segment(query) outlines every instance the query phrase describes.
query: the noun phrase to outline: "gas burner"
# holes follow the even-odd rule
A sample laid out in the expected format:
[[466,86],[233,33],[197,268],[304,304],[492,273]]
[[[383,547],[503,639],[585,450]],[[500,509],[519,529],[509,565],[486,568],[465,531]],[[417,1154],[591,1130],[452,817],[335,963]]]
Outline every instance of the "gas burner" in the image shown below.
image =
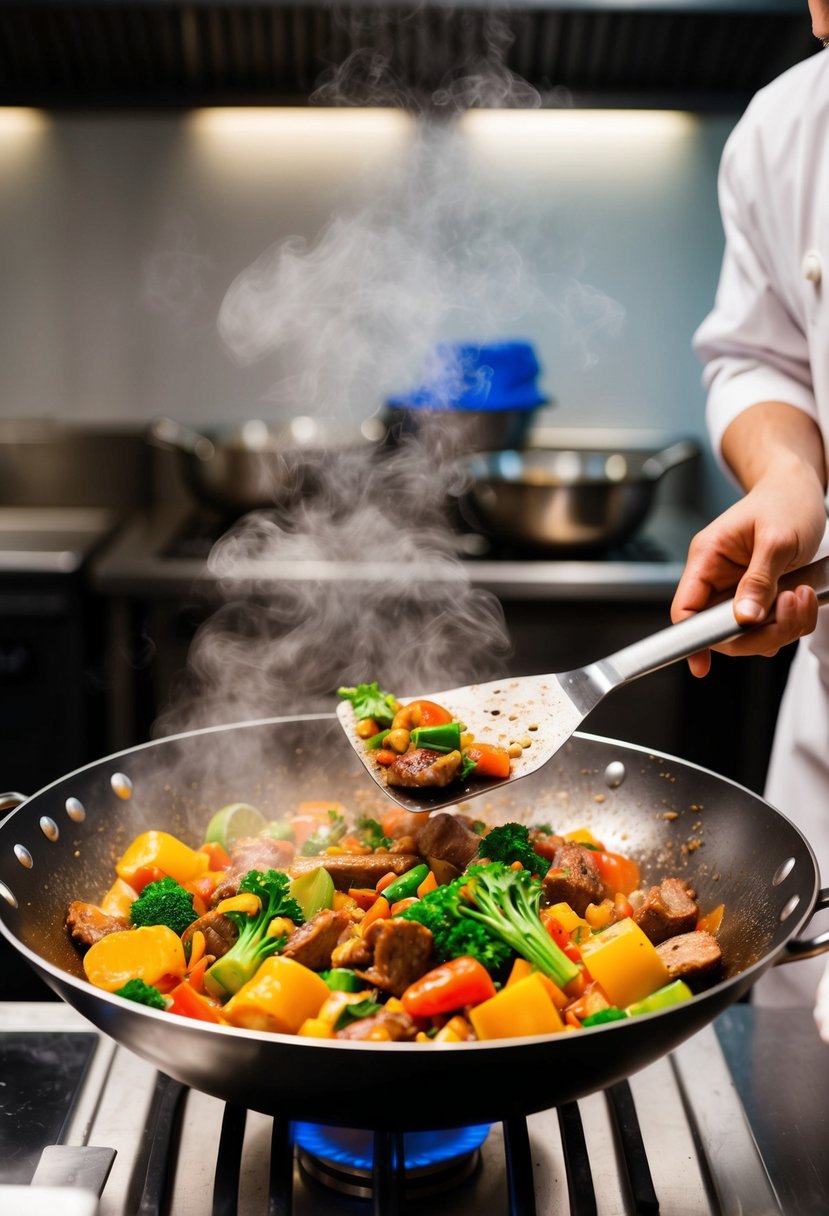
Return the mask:
[[490,1130],[489,1124],[433,1132],[387,1133],[335,1128],[307,1123],[294,1123],[292,1130],[300,1170],[308,1177],[341,1194],[359,1198],[372,1198],[378,1183],[378,1169],[385,1167],[398,1175],[401,1156],[403,1161],[402,1194],[407,1201],[440,1195],[470,1178],[480,1163],[480,1149]]
[[[808,1009],[754,1010],[748,1005],[735,1006],[672,1053],[606,1091],[563,1106],[453,1133],[355,1132],[291,1123],[289,1110],[273,1116],[237,1107],[178,1084],[99,1033],[67,1005],[0,1003],[0,1117],[0,1212],[26,1211],[16,1187],[48,1183],[69,1174],[101,1196],[100,1216],[125,1216],[137,1212],[182,1216],[212,1212],[235,1216],[263,1216],[266,1212],[297,1216],[395,1216],[428,1210],[429,1216],[527,1216],[561,1210],[577,1216],[607,1212],[657,1213],[661,1216],[810,1216],[829,1211],[829,1164],[825,1150],[829,1059]],[[64,1065],[56,1088],[56,1059]]]

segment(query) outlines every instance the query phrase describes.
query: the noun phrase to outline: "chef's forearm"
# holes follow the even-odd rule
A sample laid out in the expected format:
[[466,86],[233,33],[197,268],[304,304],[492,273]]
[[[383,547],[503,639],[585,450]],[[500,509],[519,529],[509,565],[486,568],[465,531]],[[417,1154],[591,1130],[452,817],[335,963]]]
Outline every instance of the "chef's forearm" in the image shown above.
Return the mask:
[[749,491],[764,477],[777,474],[790,478],[793,492],[804,485],[803,479],[817,482],[822,492],[826,491],[827,479],[825,451],[821,433],[815,421],[803,410],[779,401],[769,401],[756,404],[738,415],[727,428],[722,438],[722,455],[744,489]]

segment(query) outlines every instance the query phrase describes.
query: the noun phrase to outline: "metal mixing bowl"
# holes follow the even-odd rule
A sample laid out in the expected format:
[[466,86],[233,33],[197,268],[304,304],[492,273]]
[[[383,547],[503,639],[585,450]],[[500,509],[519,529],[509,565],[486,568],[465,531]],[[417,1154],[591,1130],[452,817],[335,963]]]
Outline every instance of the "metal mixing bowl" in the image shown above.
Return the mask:
[[506,542],[557,551],[602,547],[626,539],[640,527],[651,509],[658,482],[667,471],[699,454],[694,442],[683,440],[656,452],[603,449],[589,450],[538,448],[480,453],[465,462],[471,481],[463,500],[464,510],[484,532]]

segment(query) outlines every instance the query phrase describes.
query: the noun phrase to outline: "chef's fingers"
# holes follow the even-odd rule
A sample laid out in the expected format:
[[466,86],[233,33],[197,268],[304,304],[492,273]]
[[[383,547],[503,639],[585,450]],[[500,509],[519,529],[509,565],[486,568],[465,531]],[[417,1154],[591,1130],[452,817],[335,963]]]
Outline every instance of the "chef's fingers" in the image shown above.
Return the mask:
[[[719,602],[724,596],[723,588],[734,586],[742,570],[723,554],[716,540],[713,527],[696,535],[689,546],[688,559],[675,592],[670,611],[672,621],[676,623]],[[707,649],[688,658],[689,671],[698,679],[707,675],[711,666],[711,653]]]
[[791,546],[778,544],[773,541],[755,544],[748,567],[738,583],[734,596],[735,605],[734,609],[736,621],[742,625],[758,625],[768,616],[777,595],[778,579],[790,566],[791,561],[796,555],[791,552]]
[[807,586],[801,586],[792,591],[781,592],[777,598],[773,622],[750,629],[736,640],[717,648],[728,655],[757,655],[772,657],[784,646],[813,631],[817,624],[818,604],[814,590]]

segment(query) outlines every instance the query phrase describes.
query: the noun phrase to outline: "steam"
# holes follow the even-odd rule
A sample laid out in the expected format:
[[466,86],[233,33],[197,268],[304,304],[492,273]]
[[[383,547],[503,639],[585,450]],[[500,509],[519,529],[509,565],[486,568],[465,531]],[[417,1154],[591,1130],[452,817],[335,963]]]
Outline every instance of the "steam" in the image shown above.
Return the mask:
[[371,446],[304,457],[304,470],[314,487],[281,510],[255,512],[236,523],[214,549],[209,562],[224,602],[194,638],[177,702],[159,723],[160,733],[229,721],[334,708],[336,686],[374,678],[400,695],[434,691],[503,672],[509,645],[500,604],[493,595],[472,586],[458,555],[457,538],[447,523],[447,496],[459,471],[451,460],[434,465],[435,444],[409,438],[394,451],[380,456]]
[[[268,248],[230,284],[218,316],[219,333],[231,356],[241,365],[272,358],[277,372],[269,396],[274,416],[310,415],[329,442],[317,450],[296,448],[284,454],[286,483],[300,488],[277,495],[273,509],[253,513],[236,522],[211,553],[210,567],[222,603],[195,637],[180,684],[156,732],[334,707],[336,686],[374,679],[402,697],[503,674],[511,646],[497,598],[472,586],[451,520],[466,477],[463,462],[469,439],[450,410],[385,446],[365,441],[359,428],[387,397],[429,378],[445,385],[449,405],[461,368],[434,365],[436,344],[454,336],[485,343],[546,325],[562,342],[577,348],[586,367],[598,358],[601,343],[618,332],[623,313],[614,300],[558,271],[552,247],[547,265],[538,265],[545,217],[491,189],[453,118],[471,105],[539,105],[540,97],[504,66],[505,36],[496,22],[487,46],[435,90],[414,124],[411,142],[380,195],[333,216],[313,242],[291,237]],[[394,79],[393,56],[357,53],[328,75],[314,100],[331,103],[406,104]]]

